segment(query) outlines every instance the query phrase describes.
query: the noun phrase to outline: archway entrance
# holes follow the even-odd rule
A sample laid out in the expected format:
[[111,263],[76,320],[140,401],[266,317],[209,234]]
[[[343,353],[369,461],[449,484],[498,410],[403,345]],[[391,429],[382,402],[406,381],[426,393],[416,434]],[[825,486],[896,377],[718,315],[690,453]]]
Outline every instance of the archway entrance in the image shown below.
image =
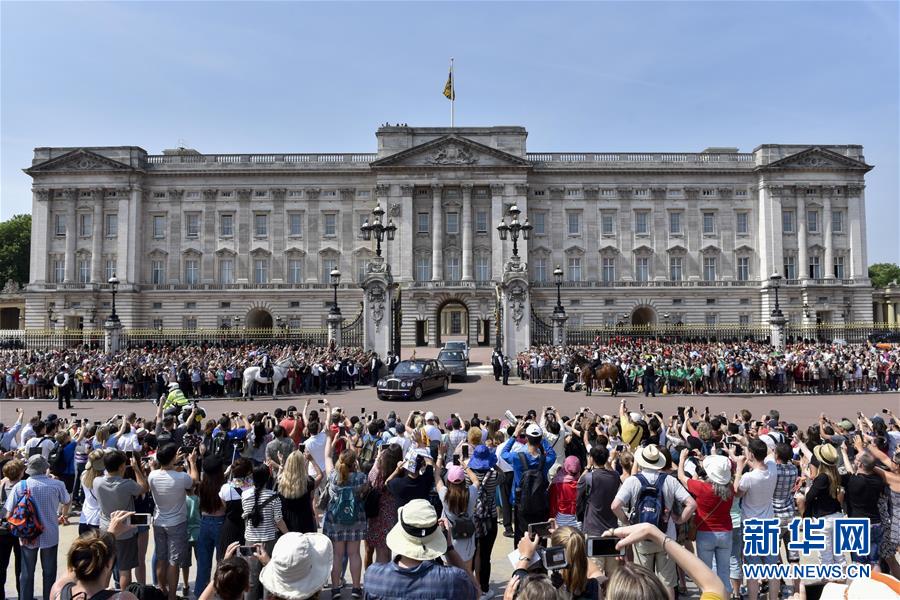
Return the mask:
[[656,314],[654,309],[648,306],[641,306],[633,311],[631,321],[631,325],[656,325]]
[[19,329],[20,325],[20,309],[13,307],[0,309],[0,329],[6,330]]
[[254,308],[248,314],[246,319],[247,329],[272,329],[273,325],[273,320],[272,316],[268,311],[258,308]]
[[468,342],[469,326],[468,310],[465,304],[458,300],[449,300],[438,307],[437,312],[436,345],[438,347],[442,346],[444,342],[454,340],[462,340]]

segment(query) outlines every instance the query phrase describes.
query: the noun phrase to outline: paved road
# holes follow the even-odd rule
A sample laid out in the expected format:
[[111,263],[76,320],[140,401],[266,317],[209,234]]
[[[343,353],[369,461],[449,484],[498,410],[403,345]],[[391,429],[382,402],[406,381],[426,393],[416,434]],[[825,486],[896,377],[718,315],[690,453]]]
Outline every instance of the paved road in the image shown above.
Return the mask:
[[[610,397],[608,393],[587,398],[583,393],[564,393],[558,385],[537,385],[511,378],[509,387],[494,382],[489,363],[490,349],[478,348],[473,350],[467,382],[452,383],[449,393],[426,396],[421,402],[377,400],[374,388],[361,387],[354,391],[333,392],[328,395],[332,405],[342,406],[349,414],[375,410],[383,417],[392,409],[404,417],[411,409],[430,410],[443,417],[450,412],[458,412],[466,416],[477,412],[481,416],[501,416],[507,408],[519,413],[549,405],[556,407],[564,414],[573,414],[582,406],[589,406],[598,413],[614,414],[618,407],[618,399]],[[895,412],[900,411],[900,394],[884,393],[801,396],[794,395],[766,396],[747,394],[696,396],[675,395],[646,398],[633,393],[622,395],[632,407],[643,401],[646,410],[660,410],[667,416],[674,413],[678,405],[692,405],[700,411],[707,405],[713,413],[725,411],[730,415],[742,408],[748,408],[755,415],[761,415],[774,408],[779,410],[783,419],[804,427],[814,422],[821,411],[839,417],[852,417],[858,409],[871,416],[888,407]],[[233,400],[203,400],[202,405],[211,416],[236,410],[243,412],[268,411],[293,404],[300,408],[308,397],[315,407],[317,395],[282,397],[275,399],[258,397],[251,402],[240,402]],[[82,418],[104,420],[113,414],[133,412],[148,418],[155,414],[155,406],[149,401],[76,401],[74,411]],[[493,579],[499,584],[507,580],[512,571],[506,556],[512,549],[512,540],[499,537],[493,553]],[[0,420],[8,422],[13,419],[14,405],[24,405],[29,415],[40,409],[45,415],[57,411],[55,403],[48,401],[19,401],[1,400],[0,405]],[[63,555],[77,532],[76,525],[65,528],[61,537],[59,565],[62,570],[65,561]],[[420,348],[415,352],[418,357],[435,357],[438,349]],[[12,593],[12,576],[10,572],[6,593]],[[38,578],[36,594],[40,595]]]

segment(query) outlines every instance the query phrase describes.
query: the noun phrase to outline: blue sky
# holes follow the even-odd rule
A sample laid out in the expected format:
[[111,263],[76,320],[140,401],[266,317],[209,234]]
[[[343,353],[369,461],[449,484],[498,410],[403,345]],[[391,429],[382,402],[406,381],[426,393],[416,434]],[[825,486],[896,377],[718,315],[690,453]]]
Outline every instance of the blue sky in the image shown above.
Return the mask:
[[375,151],[374,129],[384,121],[424,125],[449,125],[449,104],[441,95],[450,55],[457,60],[457,125],[519,124],[528,128],[531,151],[698,151],[708,146],[736,146],[745,152],[762,143],[863,143],[867,161],[877,167],[867,178],[869,261],[900,261],[898,193],[899,76],[898,2],[449,3],[82,3],[2,2],[0,6],[0,218],[31,210],[30,179],[22,173],[36,146],[139,145],[153,154],[184,141],[202,152]]

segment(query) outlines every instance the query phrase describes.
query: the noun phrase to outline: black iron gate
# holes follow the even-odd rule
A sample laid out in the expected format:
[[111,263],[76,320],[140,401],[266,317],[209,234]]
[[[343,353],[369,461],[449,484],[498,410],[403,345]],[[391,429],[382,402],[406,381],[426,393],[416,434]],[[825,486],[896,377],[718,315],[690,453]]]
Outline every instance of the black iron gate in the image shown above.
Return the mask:
[[540,318],[532,307],[531,314],[531,328],[530,332],[531,338],[530,344],[533,346],[551,345],[553,342],[553,327]]
[[350,323],[345,325],[342,322],[341,331],[341,342],[343,346],[355,347],[359,347],[363,346],[363,309],[362,302],[360,302],[360,312]]
[[393,301],[392,308],[393,323],[392,340],[392,349],[395,356],[400,356],[401,344],[402,313],[401,294],[401,290],[398,285],[396,288],[396,297]]
[[494,316],[495,332],[495,349],[502,353],[503,338],[502,340],[502,325],[503,313],[502,298],[499,285],[495,287],[496,296]]

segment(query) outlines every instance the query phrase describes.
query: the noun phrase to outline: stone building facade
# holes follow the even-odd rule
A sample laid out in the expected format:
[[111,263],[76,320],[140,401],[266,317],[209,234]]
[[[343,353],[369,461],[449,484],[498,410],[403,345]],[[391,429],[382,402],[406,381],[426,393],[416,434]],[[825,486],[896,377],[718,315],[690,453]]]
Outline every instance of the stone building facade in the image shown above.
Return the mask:
[[398,228],[395,241],[385,244],[385,255],[402,293],[403,345],[439,343],[449,337],[466,336],[471,343],[493,343],[496,284],[511,253],[511,242],[500,243],[495,226],[515,203],[534,227],[530,241],[520,243],[520,254],[527,259],[533,311],[546,319],[556,303],[555,266],[565,271],[562,295],[571,327],[618,323],[723,323],[762,324],[773,304],[767,277],[775,271],[783,274],[781,305],[789,320],[805,323],[872,320],[872,291],[867,277],[864,175],[869,170],[859,145],[761,145],[749,154],[730,148],[711,148],[699,153],[526,152],[526,129],[516,126],[439,128],[385,125],[376,130],[377,152],[350,154],[203,154],[183,148],[152,156],[139,147],[36,148],[33,163],[24,171],[33,177],[33,222],[30,284],[27,289],[26,327],[47,328],[48,307],[58,317],[56,327],[97,327],[110,310],[107,280],[114,273],[121,282],[116,307],[126,328],[214,328],[223,326],[321,328],[332,296],[327,274],[336,266],[343,274],[338,296],[345,317],[357,315],[362,297],[358,284],[374,254],[374,241],[363,241],[359,228],[378,201]]

